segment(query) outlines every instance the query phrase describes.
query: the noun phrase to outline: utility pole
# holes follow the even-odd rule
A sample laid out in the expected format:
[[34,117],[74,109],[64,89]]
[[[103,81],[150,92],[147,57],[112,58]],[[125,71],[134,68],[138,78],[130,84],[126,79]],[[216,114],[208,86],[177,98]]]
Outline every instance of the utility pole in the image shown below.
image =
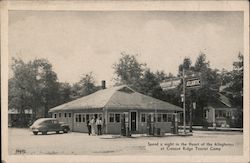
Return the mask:
[[183,122],[184,130],[184,134],[186,134],[186,116],[185,101],[185,83],[186,85],[185,80],[185,75],[184,64],[183,67],[183,75],[182,73],[183,79]]

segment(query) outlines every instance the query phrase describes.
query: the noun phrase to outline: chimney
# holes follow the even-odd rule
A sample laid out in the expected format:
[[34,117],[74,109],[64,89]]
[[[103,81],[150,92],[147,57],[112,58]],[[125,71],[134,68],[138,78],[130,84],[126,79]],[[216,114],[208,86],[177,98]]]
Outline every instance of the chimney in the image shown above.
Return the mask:
[[102,89],[106,89],[106,81],[104,80],[102,80],[101,85]]

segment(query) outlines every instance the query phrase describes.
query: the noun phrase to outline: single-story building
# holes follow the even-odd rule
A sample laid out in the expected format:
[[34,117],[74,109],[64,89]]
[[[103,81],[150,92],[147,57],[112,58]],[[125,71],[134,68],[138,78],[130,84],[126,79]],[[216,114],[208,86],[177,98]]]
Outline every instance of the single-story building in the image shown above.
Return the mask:
[[103,122],[103,132],[110,134],[117,134],[121,133],[121,127],[122,117],[125,117],[129,130],[133,133],[147,133],[147,121],[153,121],[156,128],[160,128],[164,132],[171,132],[171,126],[173,122],[177,117],[178,112],[182,111],[182,108],[171,104],[167,102],[156,99],[142,94],[135,91],[127,86],[123,85],[101,90],[89,95],[64,104],[60,105],[49,110],[53,117],[58,119],[69,124],[72,131],[81,132],[88,132],[87,126],[86,122],[92,117],[100,117]]
[[33,114],[31,109],[25,109],[23,114],[22,117],[23,115],[22,119],[20,116],[20,112],[19,110],[14,108],[10,108],[9,110],[8,108],[8,126],[11,127],[23,125],[21,124],[23,123],[22,120],[28,121],[27,122],[31,120],[32,118],[32,114]]
[[237,107],[233,107],[227,97],[220,93],[218,93],[216,98],[215,96],[213,99],[214,100],[209,101],[208,105],[206,108],[205,106],[206,116],[205,115],[207,122],[211,124],[211,125],[215,125],[221,127],[229,127],[234,126],[235,123],[239,115],[239,110]]

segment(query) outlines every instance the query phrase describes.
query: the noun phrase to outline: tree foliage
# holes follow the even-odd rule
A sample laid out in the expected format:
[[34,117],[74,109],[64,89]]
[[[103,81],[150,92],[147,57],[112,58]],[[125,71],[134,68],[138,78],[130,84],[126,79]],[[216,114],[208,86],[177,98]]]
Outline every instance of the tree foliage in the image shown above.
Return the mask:
[[60,84],[57,80],[57,76],[48,60],[44,59],[36,59],[27,63],[20,59],[13,58],[12,70],[13,72],[13,77],[9,79],[9,92],[8,96],[9,100],[9,109],[17,109],[20,114],[20,125],[23,126],[27,123],[25,119],[21,119],[26,116],[23,115],[26,109],[31,109],[33,112],[34,118],[36,118],[40,112],[40,116],[48,117],[48,109],[68,100],[64,99],[61,102],[60,95]]
[[116,80],[118,85],[121,84],[125,84],[135,89],[138,89],[140,86],[140,82],[143,77],[145,69],[146,64],[142,63],[139,63],[136,57],[136,55],[130,55],[125,53],[121,53],[121,57],[118,62],[113,65],[114,72],[116,75]]
[[90,94],[93,93],[99,89],[100,88],[95,85],[95,80],[92,72],[88,72],[90,73],[83,74],[82,77],[79,82],[78,82],[74,84],[73,85],[71,89],[72,93],[72,97],[75,99],[76,98],[82,97]]

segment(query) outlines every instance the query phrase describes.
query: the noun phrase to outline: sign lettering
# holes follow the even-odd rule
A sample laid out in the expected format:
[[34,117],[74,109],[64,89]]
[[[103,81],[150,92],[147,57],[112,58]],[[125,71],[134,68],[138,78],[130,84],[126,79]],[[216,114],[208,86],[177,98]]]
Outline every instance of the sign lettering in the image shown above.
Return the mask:
[[201,86],[201,82],[200,79],[194,78],[192,79],[188,79],[186,83],[186,87],[189,88],[197,87]]

